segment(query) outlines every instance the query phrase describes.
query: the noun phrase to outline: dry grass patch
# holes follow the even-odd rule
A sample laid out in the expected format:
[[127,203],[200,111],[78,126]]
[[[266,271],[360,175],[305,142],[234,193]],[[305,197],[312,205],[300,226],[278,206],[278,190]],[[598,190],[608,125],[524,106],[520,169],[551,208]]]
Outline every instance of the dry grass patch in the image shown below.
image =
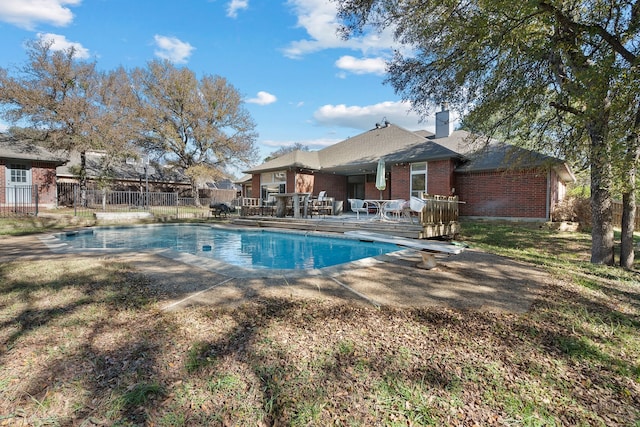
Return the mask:
[[640,426],[640,292],[637,273],[566,261],[585,256],[557,248],[564,241],[583,248],[581,237],[557,236],[551,255],[539,242],[540,235],[521,236],[512,230],[509,234],[521,249],[507,248],[522,259],[539,259],[557,277],[529,312],[522,315],[442,308],[402,310],[306,299],[278,298],[253,299],[239,306],[220,309],[201,306],[173,312],[162,311],[149,280],[123,263],[107,258],[78,258],[65,261],[10,262],[0,265],[0,425],[122,425],[188,426],[205,425],[360,425],[567,425]]

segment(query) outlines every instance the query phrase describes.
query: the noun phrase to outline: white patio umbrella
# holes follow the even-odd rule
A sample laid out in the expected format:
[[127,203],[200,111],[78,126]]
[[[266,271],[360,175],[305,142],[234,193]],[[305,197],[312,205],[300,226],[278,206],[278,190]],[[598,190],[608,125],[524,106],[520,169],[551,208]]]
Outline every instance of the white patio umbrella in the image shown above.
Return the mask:
[[380,199],[382,199],[382,193],[386,188],[386,184],[385,173],[386,175],[385,163],[383,159],[381,158],[378,162],[376,180],[376,187],[380,192]]

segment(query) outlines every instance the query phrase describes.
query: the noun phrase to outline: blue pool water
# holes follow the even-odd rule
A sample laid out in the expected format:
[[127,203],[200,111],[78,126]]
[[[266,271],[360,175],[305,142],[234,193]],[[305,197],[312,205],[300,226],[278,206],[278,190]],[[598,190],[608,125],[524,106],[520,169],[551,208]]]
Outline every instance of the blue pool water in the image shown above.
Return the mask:
[[362,242],[356,240],[258,230],[230,230],[194,225],[165,225],[161,226],[119,227],[96,228],[85,232],[61,234],[57,237],[74,248],[95,248],[145,250],[152,249],[170,249],[216,260],[238,266],[262,269],[308,269],[328,267],[399,250],[399,246],[384,243]]

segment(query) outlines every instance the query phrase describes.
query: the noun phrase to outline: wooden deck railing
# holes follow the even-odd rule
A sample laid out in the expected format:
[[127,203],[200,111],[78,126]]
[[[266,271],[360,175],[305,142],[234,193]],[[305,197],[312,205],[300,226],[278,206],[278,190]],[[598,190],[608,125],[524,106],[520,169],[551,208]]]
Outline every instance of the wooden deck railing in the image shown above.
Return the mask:
[[447,224],[451,222],[457,222],[459,215],[459,201],[457,196],[445,196],[424,194],[422,198],[425,202],[425,206],[420,214],[420,224]]

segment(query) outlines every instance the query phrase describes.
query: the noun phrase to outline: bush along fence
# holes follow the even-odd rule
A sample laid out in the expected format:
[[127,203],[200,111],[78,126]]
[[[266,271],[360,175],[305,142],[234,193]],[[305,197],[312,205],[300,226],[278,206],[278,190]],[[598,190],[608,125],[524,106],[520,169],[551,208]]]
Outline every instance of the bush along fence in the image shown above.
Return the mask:
[[236,190],[217,190],[223,193],[218,193],[212,198],[201,198],[197,201],[191,197],[180,197],[179,192],[151,192],[96,190],[87,190],[83,192],[78,188],[74,189],[73,201],[74,215],[83,217],[98,216],[103,213],[146,213],[146,216],[178,218],[203,217],[211,215],[209,207],[211,203],[225,203],[232,205]]
[[37,216],[39,211],[39,190],[38,185],[20,185],[16,186],[10,186],[0,187],[0,217],[26,216],[28,215]]

